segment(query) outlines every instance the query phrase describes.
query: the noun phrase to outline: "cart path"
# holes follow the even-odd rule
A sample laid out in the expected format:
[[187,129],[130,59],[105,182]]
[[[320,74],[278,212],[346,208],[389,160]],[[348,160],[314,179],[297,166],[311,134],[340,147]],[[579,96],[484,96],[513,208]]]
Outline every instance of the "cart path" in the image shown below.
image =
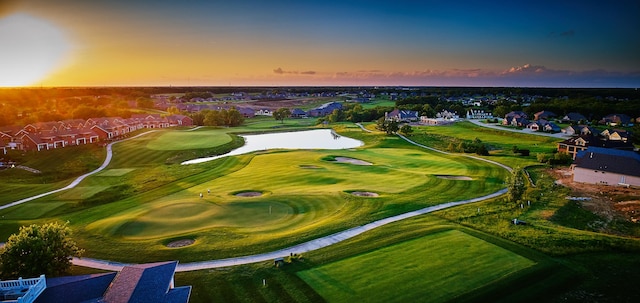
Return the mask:
[[106,158],[101,166],[95,170],[91,172],[85,174],[78,177],[68,185],[62,188],[51,191],[34,196],[23,199],[0,206],[0,210],[8,208],[27,202],[47,196],[53,194],[66,190],[71,189],[75,187],[87,177],[91,175],[95,174],[101,171],[107,167],[111,161],[112,157],[112,145],[117,143],[122,142],[136,138],[156,131],[154,130],[139,134],[133,137],[110,143],[106,146],[107,152]]
[[[194,262],[188,263],[179,263],[175,272],[182,272],[227,267],[269,261],[273,260],[277,258],[286,257],[293,253],[300,254],[326,247],[357,236],[363,233],[390,223],[448,208],[465,204],[472,203],[494,198],[507,193],[509,191],[506,188],[488,195],[471,199],[444,203],[409,212],[379,220],[306,242],[271,252],[224,259]],[[79,258],[75,257],[71,260],[74,265],[112,271],[120,271],[125,266],[130,264],[109,261],[90,258]],[[442,151],[422,145],[411,140],[399,134],[398,136],[410,143],[423,148],[437,152],[447,154],[451,153]],[[493,161],[469,155],[461,155],[471,158],[491,163],[500,166],[511,172],[511,168],[503,164]]]

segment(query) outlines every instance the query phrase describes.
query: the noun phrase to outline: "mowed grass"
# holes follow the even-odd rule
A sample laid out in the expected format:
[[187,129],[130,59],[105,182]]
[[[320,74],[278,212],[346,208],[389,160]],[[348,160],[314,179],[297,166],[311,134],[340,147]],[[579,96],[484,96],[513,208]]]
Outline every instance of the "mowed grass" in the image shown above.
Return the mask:
[[[413,141],[443,150],[447,149],[450,142],[460,142],[460,140],[472,141],[478,138],[484,143],[487,144],[491,155],[487,158],[514,167],[523,167],[540,164],[536,157],[537,153],[552,153],[557,147],[557,142],[563,141],[561,139],[543,136],[510,132],[477,126],[469,122],[461,122],[450,125],[442,126],[422,126],[414,128],[414,132],[410,137]],[[522,156],[512,152],[513,145],[521,149],[527,149],[531,152],[529,156]]]
[[495,245],[456,230],[449,230],[404,242],[297,273],[300,277],[329,302],[416,302],[420,301],[437,302],[446,302],[464,293],[472,291],[525,268],[533,266],[535,262]]
[[214,132],[208,129],[199,129],[192,131],[178,132],[176,131],[163,133],[158,137],[147,143],[147,148],[153,150],[182,150],[197,149],[210,148],[231,142],[232,138],[227,135],[220,135],[220,131]]

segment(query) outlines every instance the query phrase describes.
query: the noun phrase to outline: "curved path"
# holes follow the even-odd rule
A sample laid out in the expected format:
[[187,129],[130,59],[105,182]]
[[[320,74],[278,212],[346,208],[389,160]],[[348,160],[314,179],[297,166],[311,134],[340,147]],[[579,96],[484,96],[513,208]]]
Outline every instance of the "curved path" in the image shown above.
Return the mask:
[[559,133],[553,133],[537,132],[526,128],[522,129],[517,129],[506,127],[501,126],[494,124],[489,124],[481,122],[481,120],[473,119],[468,119],[466,120],[478,126],[504,131],[521,133],[525,134],[542,136],[551,137],[561,139],[566,139],[571,137],[561,132]]
[[[488,199],[494,198],[507,193],[508,189],[503,189],[494,193],[481,197],[465,200],[445,203],[428,207],[383,219],[349,229],[330,235],[305,242],[297,245],[266,253],[245,256],[223,259],[178,264],[176,271],[181,272],[226,267],[268,261],[277,258],[289,256],[292,253],[300,254],[329,246],[351,238],[384,225],[394,222],[413,217],[460,205],[482,201]],[[129,264],[89,258],[77,258],[73,257],[72,262],[75,265],[111,271],[120,271],[125,266]],[[417,146],[441,153],[450,154],[450,153],[442,151],[416,143],[399,134],[397,135],[408,142]],[[494,164],[511,171],[511,168],[503,164],[494,161],[467,155],[464,156]]]
[[100,167],[93,171],[85,174],[78,177],[68,185],[62,188],[51,191],[34,196],[23,199],[0,206],[0,210],[8,208],[30,201],[46,196],[66,190],[76,187],[77,185],[87,177],[101,171],[107,167],[111,161],[112,157],[112,145],[121,142],[133,139],[156,131],[155,130],[142,133],[137,135],[126,139],[110,143],[106,146],[107,153],[106,157],[103,163]]

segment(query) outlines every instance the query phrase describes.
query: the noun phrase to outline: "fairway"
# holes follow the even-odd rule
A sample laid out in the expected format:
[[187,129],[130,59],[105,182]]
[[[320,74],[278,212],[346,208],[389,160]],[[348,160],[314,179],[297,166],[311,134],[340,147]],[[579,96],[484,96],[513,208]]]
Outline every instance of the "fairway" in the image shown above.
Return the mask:
[[342,260],[298,273],[300,277],[329,302],[445,302],[470,291],[477,289],[525,268],[533,266],[535,262],[495,245],[456,230],[450,230],[408,241]]
[[231,142],[231,137],[220,131],[215,129],[201,129],[194,131],[171,131],[165,132],[161,135],[153,140],[147,143],[147,148],[153,150],[159,150],[163,151],[170,150],[182,150],[195,149],[210,148]]

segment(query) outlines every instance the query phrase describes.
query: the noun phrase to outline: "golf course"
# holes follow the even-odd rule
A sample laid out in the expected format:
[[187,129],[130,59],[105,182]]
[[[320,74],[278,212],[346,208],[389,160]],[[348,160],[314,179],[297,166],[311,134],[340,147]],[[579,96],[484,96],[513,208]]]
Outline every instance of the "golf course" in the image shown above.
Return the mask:
[[[5,239],[25,224],[67,221],[86,257],[123,263],[145,263],[175,259],[185,263],[232,258],[272,252],[394,216],[446,203],[471,199],[503,191],[510,172],[499,165],[460,153],[444,153],[418,146],[398,136],[384,134],[368,123],[364,129],[347,122],[330,126],[338,136],[361,141],[361,147],[331,149],[265,149],[194,164],[181,164],[188,160],[225,154],[242,146],[250,135],[307,131],[318,128],[301,119],[284,122],[263,121],[234,128],[183,128],[156,130],[112,145],[113,157],[105,169],[87,177],[74,188],[1,210],[0,239]],[[560,207],[563,190],[553,190],[552,181],[533,169],[536,186],[527,192],[533,203],[527,207],[510,205],[500,197],[396,221],[327,247],[287,258],[283,269],[267,262],[210,270],[187,271],[176,274],[178,284],[193,285],[192,302],[234,301],[257,302],[351,302],[428,301],[432,302],[528,299],[532,301],[559,293],[582,270],[556,258],[564,253],[613,250],[636,251],[639,241],[566,228],[548,220],[548,213]],[[76,171],[91,171],[103,163],[104,151],[97,147],[83,152],[81,159],[60,155],[58,150],[42,154],[50,159],[24,163],[42,170],[41,176],[21,171],[3,172],[0,205],[68,185]],[[479,138],[491,147],[491,154],[482,158],[515,167],[536,165],[535,157],[518,157],[506,151],[513,146],[531,147],[536,152],[552,152],[554,143],[550,138],[505,134],[464,123],[455,126],[418,128],[409,138],[416,143],[444,150],[449,140]],[[517,216],[535,224],[523,227],[509,223]],[[530,285],[512,292],[507,291],[520,282]],[[88,273],[96,271],[76,266],[74,273]],[[67,178],[52,177],[64,167]]]

